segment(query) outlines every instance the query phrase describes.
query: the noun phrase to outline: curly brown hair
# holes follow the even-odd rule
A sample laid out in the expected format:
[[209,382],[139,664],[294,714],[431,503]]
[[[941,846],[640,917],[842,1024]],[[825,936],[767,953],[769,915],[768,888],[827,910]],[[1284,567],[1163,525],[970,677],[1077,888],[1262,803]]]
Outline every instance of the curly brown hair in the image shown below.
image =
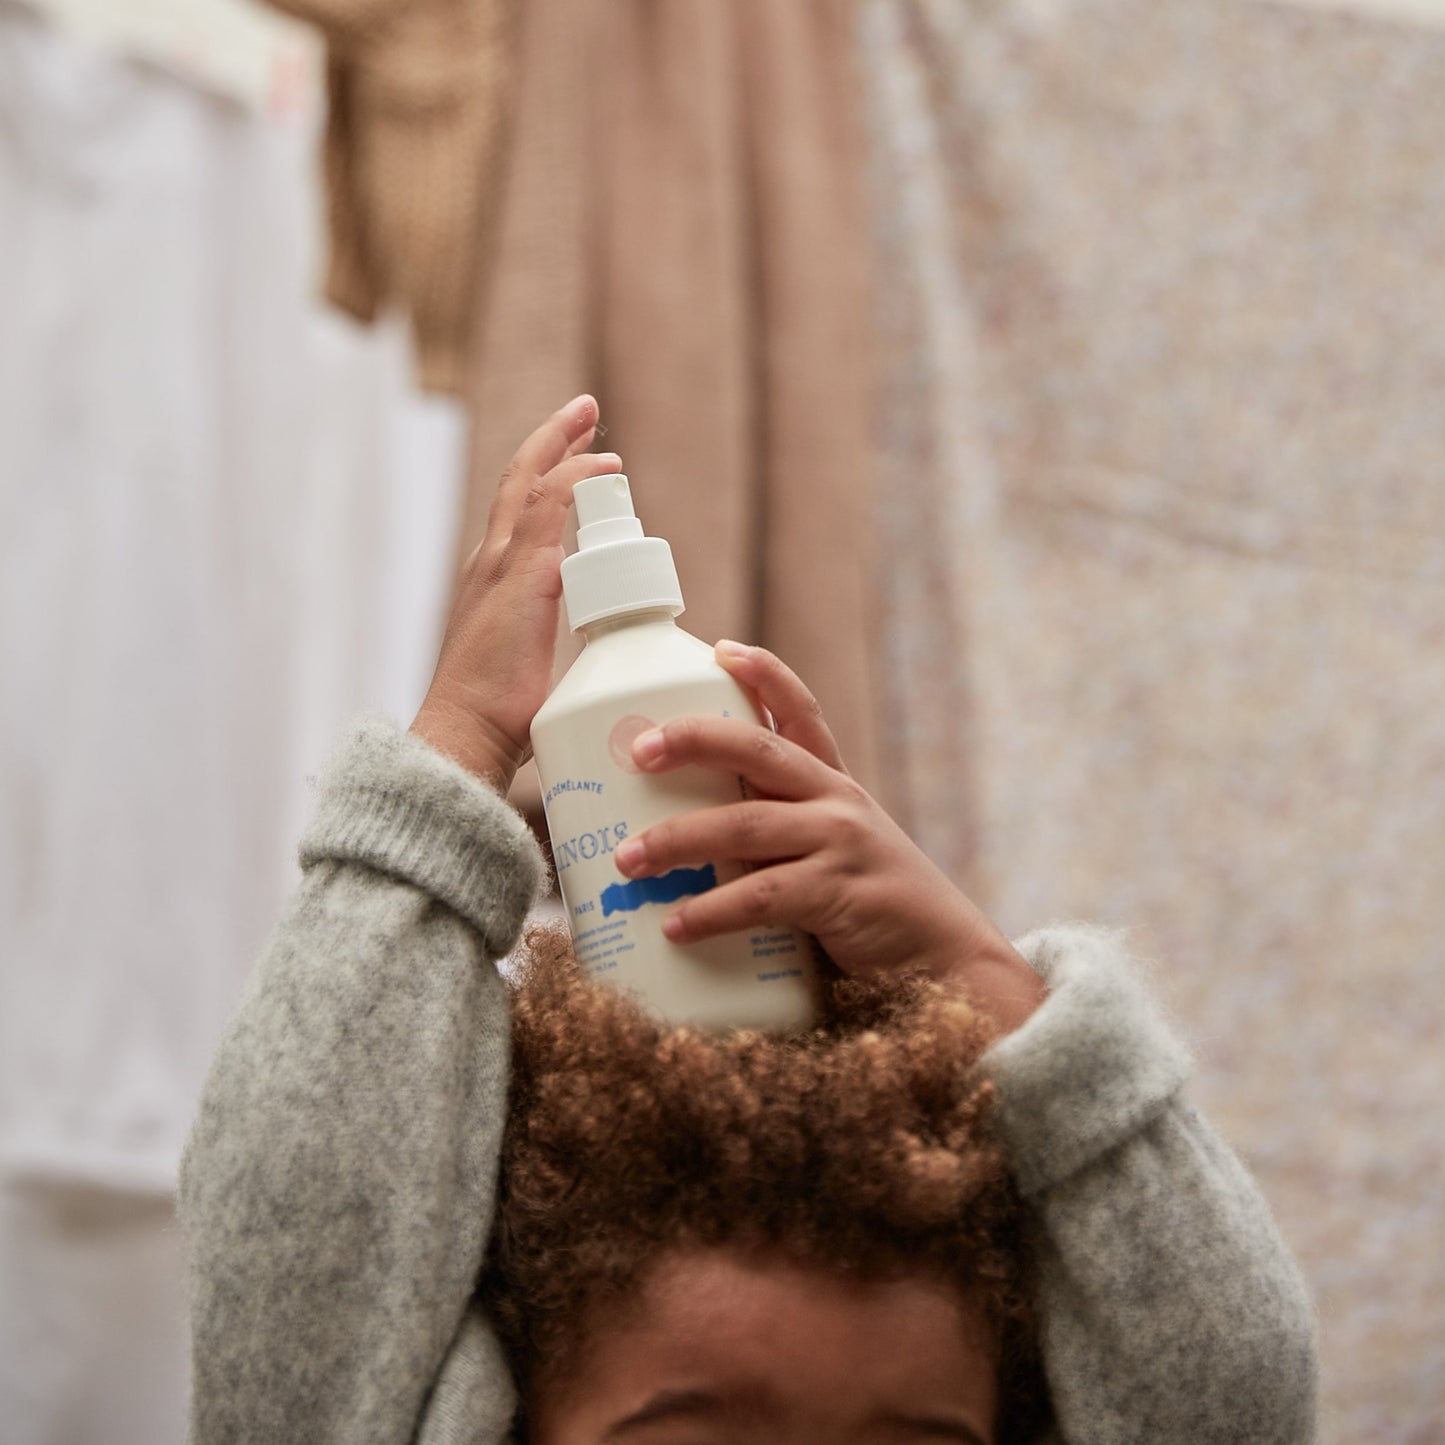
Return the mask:
[[619,990],[590,981],[576,964],[564,929],[529,932],[523,963],[512,980],[513,1063],[496,1226],[480,1289],[512,1362],[524,1401],[549,1380],[562,1377],[603,1308],[614,1313],[634,1300],[650,1265],[671,1248],[730,1246],[781,1255],[793,1263],[873,1279],[924,1275],[977,1295],[1000,1341],[1001,1441],[1032,1439],[1046,1411],[1034,1344],[1033,1314],[1019,1202],[1000,1146],[989,1128],[992,1088],[975,1067],[995,1030],[964,998],[919,978],[869,983],[838,978],[825,985],[823,1021],[813,1031],[780,1037],[746,1030],[720,1034],[660,1023]]

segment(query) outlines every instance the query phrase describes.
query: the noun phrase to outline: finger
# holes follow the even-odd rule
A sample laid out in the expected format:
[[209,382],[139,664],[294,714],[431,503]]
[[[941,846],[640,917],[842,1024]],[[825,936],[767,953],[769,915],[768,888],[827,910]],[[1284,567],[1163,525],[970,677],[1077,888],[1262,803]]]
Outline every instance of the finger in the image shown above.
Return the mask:
[[530,478],[541,477],[558,465],[584,436],[589,438],[597,423],[599,410],[596,400],[587,393],[575,398],[557,411],[537,428],[520,447],[512,463]]
[[633,740],[633,760],[646,772],[664,772],[688,763],[738,774],[756,791],[774,798],[796,800],[821,796],[839,786],[839,774],[801,746],[753,722],[736,719],[692,716],[671,720]]
[[809,900],[816,891],[813,866],[807,861],[790,861],[754,871],[688,899],[665,916],[661,928],[672,942],[685,943],[761,925],[798,927],[807,932],[812,907]]
[[729,641],[717,643],[716,655],[720,664],[753,693],[772,716],[781,735],[802,747],[831,768],[846,772],[835,738],[825,720],[817,699],[796,674],[775,655],[766,649]]
[[488,516],[487,537],[509,535],[523,501],[532,486],[578,448],[589,444],[598,419],[598,403],[589,394],[578,396],[554,413],[531,434],[515,454],[502,475]]
[[595,422],[583,430],[571,444],[568,449],[566,455],[573,456],[584,450],[595,441],[599,441],[608,429],[599,423]]
[[825,845],[828,835],[827,819],[804,803],[755,800],[690,811],[658,824],[618,846],[614,857],[619,870],[630,878],[659,874],[676,867],[725,860],[752,862],[792,859],[813,853]]
[[531,486],[523,498],[513,523],[509,541],[514,550],[560,545],[563,537],[567,512],[573,501],[573,489],[578,482],[589,477],[618,473],[621,467],[621,458],[615,453],[582,453],[562,461]]

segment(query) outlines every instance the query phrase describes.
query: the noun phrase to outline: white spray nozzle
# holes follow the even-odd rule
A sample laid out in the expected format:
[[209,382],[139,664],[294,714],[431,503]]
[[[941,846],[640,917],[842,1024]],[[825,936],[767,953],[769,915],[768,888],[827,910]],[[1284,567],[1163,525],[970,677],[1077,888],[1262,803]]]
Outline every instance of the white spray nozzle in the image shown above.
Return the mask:
[[626,475],[618,473],[584,479],[573,486],[573,497],[577,512],[578,526],[577,540],[579,549],[643,537],[643,528],[636,516]]
[[573,630],[598,619],[630,612],[663,608],[676,613],[684,609],[670,550],[664,539],[646,537],[634,510],[627,476],[619,473],[586,478],[573,486],[573,498],[578,520],[577,551],[562,562],[562,574],[565,601]]

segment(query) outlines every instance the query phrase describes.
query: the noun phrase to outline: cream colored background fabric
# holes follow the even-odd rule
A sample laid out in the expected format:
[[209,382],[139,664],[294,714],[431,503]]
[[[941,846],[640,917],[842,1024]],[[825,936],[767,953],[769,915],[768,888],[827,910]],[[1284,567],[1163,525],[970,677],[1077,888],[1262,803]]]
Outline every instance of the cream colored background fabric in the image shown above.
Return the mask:
[[870,89],[883,370],[881,528],[886,533],[893,742],[910,764],[908,822],[1011,932],[1054,917],[1134,924],[1161,961],[1161,983],[1202,1053],[1200,1099],[1256,1169],[1312,1279],[1323,1318],[1328,1442],[1436,1441],[1445,1415],[1445,996],[1440,987],[1445,897],[1445,35],[1252,1],[1138,0],[1021,4],[870,0],[862,12]]

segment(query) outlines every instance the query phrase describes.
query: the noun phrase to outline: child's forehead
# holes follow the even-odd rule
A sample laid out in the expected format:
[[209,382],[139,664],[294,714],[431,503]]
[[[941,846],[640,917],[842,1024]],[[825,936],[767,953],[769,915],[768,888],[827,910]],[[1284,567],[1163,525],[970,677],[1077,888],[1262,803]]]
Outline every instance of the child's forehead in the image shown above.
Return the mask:
[[624,1320],[595,1323],[563,1408],[609,1418],[607,1428],[621,1442],[631,1428],[667,1419],[717,1422],[772,1440],[784,1426],[812,1439],[875,1439],[872,1422],[892,1422],[890,1435],[878,1426],[876,1439],[949,1438],[912,1429],[910,1420],[954,1421],[956,1439],[988,1441],[997,1398],[996,1346],[980,1303],[921,1274],[876,1281],[729,1249],[671,1251],[652,1268]]

